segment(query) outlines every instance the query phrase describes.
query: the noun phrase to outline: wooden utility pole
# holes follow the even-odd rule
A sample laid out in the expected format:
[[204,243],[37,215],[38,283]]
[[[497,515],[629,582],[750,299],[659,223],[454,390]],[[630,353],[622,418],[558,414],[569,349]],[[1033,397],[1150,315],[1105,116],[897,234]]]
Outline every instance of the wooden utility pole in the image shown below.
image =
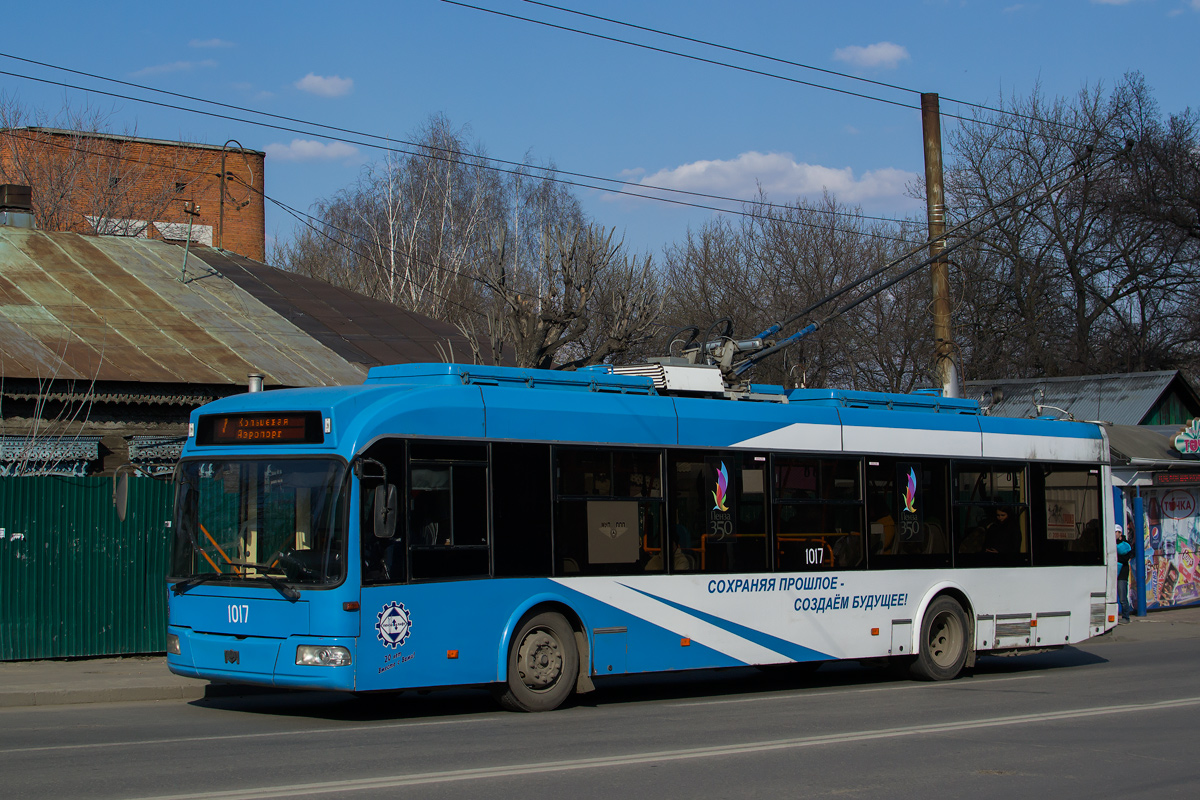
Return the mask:
[[922,93],[921,101],[930,256],[934,261],[931,268],[933,332],[935,344],[935,369],[943,391],[943,397],[960,397],[951,328],[951,311],[949,295],[948,262],[941,255],[945,248],[945,212],[940,125],[939,98],[936,93]]

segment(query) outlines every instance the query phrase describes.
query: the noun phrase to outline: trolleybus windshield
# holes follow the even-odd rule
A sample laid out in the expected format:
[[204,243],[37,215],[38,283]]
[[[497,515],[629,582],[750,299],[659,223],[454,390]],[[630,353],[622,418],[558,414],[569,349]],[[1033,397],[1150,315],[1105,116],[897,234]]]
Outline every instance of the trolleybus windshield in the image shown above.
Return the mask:
[[[176,591],[204,581],[265,582],[282,588],[288,585],[335,585],[344,578],[348,482],[345,464],[338,459],[266,459],[191,460],[182,462],[177,473],[177,496],[170,578],[180,579]],[[282,590],[289,597],[295,592]]]

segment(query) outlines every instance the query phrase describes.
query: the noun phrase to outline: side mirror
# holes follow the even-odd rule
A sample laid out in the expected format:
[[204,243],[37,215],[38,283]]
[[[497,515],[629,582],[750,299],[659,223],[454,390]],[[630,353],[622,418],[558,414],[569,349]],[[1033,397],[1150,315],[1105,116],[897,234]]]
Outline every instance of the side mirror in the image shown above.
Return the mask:
[[114,478],[113,501],[118,518],[121,522],[125,521],[127,513],[128,495],[128,473],[119,473]]
[[394,537],[397,525],[398,503],[398,491],[395,485],[389,483],[377,487],[373,492],[373,530],[375,538],[390,539]]

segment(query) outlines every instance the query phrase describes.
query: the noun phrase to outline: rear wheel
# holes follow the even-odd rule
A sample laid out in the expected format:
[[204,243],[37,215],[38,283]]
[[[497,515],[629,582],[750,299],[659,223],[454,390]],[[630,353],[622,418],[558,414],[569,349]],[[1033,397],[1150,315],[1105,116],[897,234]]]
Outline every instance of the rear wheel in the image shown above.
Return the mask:
[[558,707],[570,694],[577,679],[579,664],[573,629],[562,614],[547,612],[529,618],[520,625],[510,644],[507,662],[507,681],[498,687],[497,698],[506,709],[523,711],[548,711]]
[[921,626],[920,649],[910,668],[912,675],[923,680],[948,680],[956,677],[961,671],[967,659],[969,628],[966,615],[959,603],[951,597],[942,596],[935,599],[926,610]]

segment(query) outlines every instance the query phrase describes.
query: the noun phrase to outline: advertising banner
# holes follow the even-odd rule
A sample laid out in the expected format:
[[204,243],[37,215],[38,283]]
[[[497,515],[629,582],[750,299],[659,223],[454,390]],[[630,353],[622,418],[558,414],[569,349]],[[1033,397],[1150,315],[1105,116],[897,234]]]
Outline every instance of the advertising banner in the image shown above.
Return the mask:
[[1200,550],[1200,516],[1198,510],[1200,486],[1152,489],[1143,493],[1145,510],[1144,533],[1146,607],[1151,609],[1200,604],[1200,573],[1197,562],[1197,555]]

